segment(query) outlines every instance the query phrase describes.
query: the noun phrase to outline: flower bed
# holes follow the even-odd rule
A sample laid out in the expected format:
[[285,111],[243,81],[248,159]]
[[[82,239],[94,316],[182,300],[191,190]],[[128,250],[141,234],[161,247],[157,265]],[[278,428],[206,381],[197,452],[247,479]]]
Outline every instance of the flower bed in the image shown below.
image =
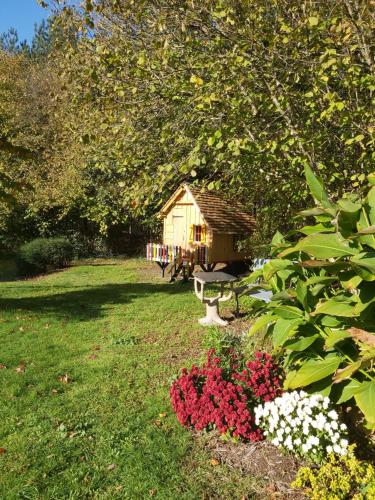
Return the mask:
[[304,391],[293,391],[282,395],[271,402],[267,402],[255,408],[255,423],[261,427],[265,435],[276,446],[292,452],[300,456],[305,457],[316,463],[322,463],[328,454],[334,453],[340,455],[346,455],[348,450],[347,429],[345,424],[339,422],[337,412],[333,409],[329,398],[316,394],[310,396]]
[[178,419],[182,425],[197,430],[209,430],[215,428],[222,434],[227,434],[232,437],[246,440],[257,441],[263,439],[263,433],[255,423],[253,408],[260,403],[270,401],[282,393],[281,388],[282,371],[267,353],[256,353],[254,360],[244,362],[241,358],[234,355],[230,357],[229,364],[224,359],[214,356],[212,349],[208,354],[207,361],[202,367],[194,366],[189,370],[183,369],[182,374],[171,386],[170,393],[172,404]]
[[[301,495],[313,499],[319,498],[319,481],[323,482],[327,492],[331,486],[337,494],[336,499],[346,499],[348,490],[357,498],[365,500],[368,491],[374,492],[374,472],[370,465],[357,459],[349,442],[346,425],[340,421],[339,414],[330,398],[317,393],[309,394],[304,391],[284,391],[282,387],[284,380],[284,371],[273,357],[264,352],[256,352],[251,360],[247,360],[237,339],[233,346],[226,332],[221,340],[215,337],[217,351],[210,349],[205,362],[200,366],[193,365],[189,370],[184,368],[179,378],[174,381],[170,389],[171,402],[180,423],[189,429],[199,431],[217,430],[210,435],[202,435],[200,439],[209,440],[218,453],[218,458],[233,465],[233,461],[256,476],[260,471],[253,463],[255,452],[262,471],[260,477],[273,477],[275,490],[292,498],[301,498]],[[285,464],[289,471],[282,470],[272,476],[270,469],[275,462]],[[365,477],[360,477],[358,471],[365,471]],[[349,473],[352,478],[349,482],[346,478]],[[303,490],[301,494],[292,488]],[[353,478],[353,486],[349,486]],[[320,470],[315,464],[320,464]],[[268,442],[258,443],[263,440]]]

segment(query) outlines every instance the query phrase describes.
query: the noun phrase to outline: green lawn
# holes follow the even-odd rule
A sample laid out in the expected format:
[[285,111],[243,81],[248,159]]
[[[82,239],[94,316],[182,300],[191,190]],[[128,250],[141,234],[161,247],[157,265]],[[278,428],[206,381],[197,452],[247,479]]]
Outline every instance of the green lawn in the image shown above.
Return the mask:
[[196,321],[204,310],[193,294],[191,284],[170,284],[158,278],[153,266],[139,260],[88,263],[33,280],[1,282],[0,287],[0,363],[7,367],[0,370],[0,447],[7,450],[0,455],[0,499],[121,498],[253,498],[256,490],[254,480],[224,467],[211,464],[211,457],[191,434],[178,424],[170,406],[168,393],[171,378],[179,369],[201,355],[204,330]]

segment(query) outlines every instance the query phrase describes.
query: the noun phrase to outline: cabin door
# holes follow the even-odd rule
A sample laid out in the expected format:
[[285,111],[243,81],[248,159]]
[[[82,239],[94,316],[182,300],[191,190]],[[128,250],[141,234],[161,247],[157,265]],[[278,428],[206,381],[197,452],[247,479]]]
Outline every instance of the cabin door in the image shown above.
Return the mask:
[[184,247],[186,246],[185,224],[185,219],[183,216],[177,215],[173,215],[173,244],[176,245]]

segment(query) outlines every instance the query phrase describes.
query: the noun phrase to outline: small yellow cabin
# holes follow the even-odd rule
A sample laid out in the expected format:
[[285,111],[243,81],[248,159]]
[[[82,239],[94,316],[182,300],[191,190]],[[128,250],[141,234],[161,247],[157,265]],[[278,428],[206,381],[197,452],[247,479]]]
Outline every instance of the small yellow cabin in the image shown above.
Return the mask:
[[254,232],[255,219],[236,203],[227,201],[217,194],[209,191],[203,191],[187,184],[182,184],[161,209],[160,215],[163,219],[163,243],[148,243],[147,248],[147,259],[157,262],[164,271],[169,263],[180,269],[186,265],[192,269],[196,263],[206,270],[212,270],[216,263],[228,263],[245,260],[246,254],[237,250],[237,240]]

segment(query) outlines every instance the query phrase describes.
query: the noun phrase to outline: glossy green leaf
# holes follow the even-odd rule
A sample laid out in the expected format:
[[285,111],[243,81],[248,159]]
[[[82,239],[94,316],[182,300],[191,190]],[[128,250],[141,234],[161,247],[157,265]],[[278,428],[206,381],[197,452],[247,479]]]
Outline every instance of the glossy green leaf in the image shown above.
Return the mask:
[[361,362],[360,360],[349,364],[342,368],[337,370],[333,378],[333,383],[339,383],[351,377],[361,366]]
[[342,361],[342,358],[334,354],[330,354],[323,359],[310,359],[305,362],[300,369],[296,371],[294,375],[288,378],[286,386],[284,382],[284,388],[287,390],[291,390],[306,386],[318,381],[334,373],[337,369]]
[[312,208],[303,210],[298,212],[297,216],[300,217],[321,216],[328,217],[328,221],[332,219],[334,215],[335,214],[327,211],[329,210],[319,207],[314,207]]
[[304,168],[306,180],[309,187],[312,195],[317,203],[320,204],[325,208],[332,208],[332,205],[329,200],[328,195],[323,186],[323,182],[314,174],[310,166],[306,164]]
[[301,324],[301,319],[292,319],[294,320],[280,318],[276,322],[273,329],[272,338],[274,346],[277,347],[282,346],[287,339],[295,332],[299,324]]
[[351,290],[357,288],[359,284],[363,281],[363,278],[357,274],[354,270],[350,271],[346,271],[339,273],[339,277],[340,283],[342,287],[348,290]]
[[375,381],[367,381],[362,383],[362,389],[354,395],[357,404],[363,413],[368,423],[371,427],[375,427]]
[[289,351],[303,351],[312,345],[320,336],[319,334],[312,334],[305,336],[301,336],[297,338],[292,338],[286,341],[284,344],[285,349]]
[[352,257],[351,262],[352,262],[359,266],[364,268],[370,272],[372,274],[374,274],[374,279],[375,277],[375,252],[364,252],[356,255]]
[[356,394],[362,390],[363,390],[362,384],[363,383],[357,380],[351,380],[348,384],[344,385],[343,385],[339,398],[336,402],[338,403],[336,404],[341,404],[348,401]]
[[308,286],[318,284],[318,283],[328,285],[336,281],[337,281],[338,277],[334,276],[314,276],[312,277],[307,279],[305,283],[307,287]]
[[332,316],[327,316],[321,316],[319,319],[321,324],[328,327],[333,328],[337,328],[341,326],[342,324],[342,319],[340,318],[336,318]]
[[305,226],[298,230],[298,232],[299,232],[306,235],[314,234],[322,232],[334,232],[335,228],[332,226],[325,225],[321,223],[313,226]]
[[349,333],[345,330],[333,330],[329,328],[326,328],[325,331],[327,333],[327,337],[325,339],[325,348],[327,349],[331,348],[337,344],[338,343],[346,339],[350,338],[350,337]]
[[309,312],[310,308],[308,301],[308,290],[306,284],[301,280],[299,280],[296,287],[296,295],[297,299],[307,312],[308,310]]
[[293,267],[293,262],[289,260],[285,259],[272,259],[271,261],[266,263],[263,267],[263,276],[266,281],[267,281],[277,272],[283,270],[287,268]]
[[324,259],[355,255],[359,253],[358,249],[352,244],[338,233],[319,233],[317,234],[309,235],[298,242],[296,246],[291,249],[287,249],[280,254],[280,257],[285,256],[296,251],[302,251],[318,259]]
[[346,317],[354,317],[359,315],[355,307],[359,303],[354,300],[353,296],[343,296],[337,296],[319,303],[316,308],[311,314],[314,316],[318,314],[323,314],[335,316]]
[[253,335],[261,329],[268,325],[268,324],[276,321],[277,317],[272,313],[268,313],[258,318],[250,328],[249,333],[249,335]]
[[273,310],[273,314],[280,317],[280,318],[287,319],[299,319],[304,317],[304,312],[300,309],[296,307],[292,306],[276,306]]

